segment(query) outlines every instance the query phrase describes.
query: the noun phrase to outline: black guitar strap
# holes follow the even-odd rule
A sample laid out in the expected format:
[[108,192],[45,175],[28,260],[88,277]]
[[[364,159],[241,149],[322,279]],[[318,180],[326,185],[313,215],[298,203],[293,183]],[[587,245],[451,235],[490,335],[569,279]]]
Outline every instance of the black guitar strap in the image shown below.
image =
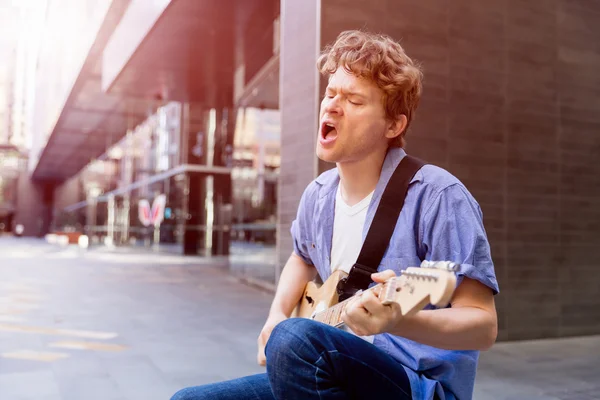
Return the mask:
[[394,171],[385,189],[357,260],[351,269],[348,276],[340,281],[337,286],[337,291],[340,302],[354,295],[359,290],[367,289],[372,282],[371,275],[377,271],[389,243],[405,200],[410,182],[414,176],[426,163],[415,157],[406,155]]

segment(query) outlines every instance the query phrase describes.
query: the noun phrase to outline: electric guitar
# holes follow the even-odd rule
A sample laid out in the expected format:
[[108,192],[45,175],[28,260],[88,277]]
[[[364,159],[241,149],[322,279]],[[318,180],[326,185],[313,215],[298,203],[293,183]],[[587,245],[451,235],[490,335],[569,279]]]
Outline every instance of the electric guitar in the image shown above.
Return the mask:
[[[388,305],[394,302],[398,303],[403,316],[409,316],[423,309],[426,305],[431,304],[438,307],[445,307],[450,301],[456,286],[456,272],[460,266],[452,262],[444,261],[423,261],[420,267],[410,267],[402,271],[399,276],[388,279],[385,283],[374,286],[366,290],[377,292],[382,304]],[[296,317],[308,318],[337,327],[343,325],[341,318],[344,309],[357,294],[339,303],[336,289],[338,282],[349,274],[338,270],[333,273],[320,287],[312,281],[307,284],[300,301],[294,313]]]

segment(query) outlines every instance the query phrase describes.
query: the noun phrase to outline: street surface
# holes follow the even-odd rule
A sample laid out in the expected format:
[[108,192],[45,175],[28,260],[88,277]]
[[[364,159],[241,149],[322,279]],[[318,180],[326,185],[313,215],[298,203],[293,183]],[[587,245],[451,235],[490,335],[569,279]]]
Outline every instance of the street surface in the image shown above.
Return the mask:
[[[242,282],[230,270],[229,260],[225,258],[184,257],[172,254],[158,254],[139,250],[95,248],[84,252],[75,246],[61,247],[37,239],[0,237],[0,400],[167,400],[179,388],[265,371],[256,364],[256,339],[273,296],[269,291]],[[475,400],[600,399],[600,336],[582,338],[506,343],[499,343],[490,351],[482,354],[478,373]],[[232,259],[238,270],[241,257],[239,252]]]

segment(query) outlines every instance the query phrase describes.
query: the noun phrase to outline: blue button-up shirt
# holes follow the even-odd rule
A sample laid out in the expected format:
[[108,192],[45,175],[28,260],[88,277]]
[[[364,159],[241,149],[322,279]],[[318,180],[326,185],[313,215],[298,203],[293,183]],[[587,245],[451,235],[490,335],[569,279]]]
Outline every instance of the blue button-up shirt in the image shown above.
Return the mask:
[[[447,171],[432,165],[425,165],[411,181],[404,205],[379,270],[392,269],[398,274],[403,269],[420,265],[422,260],[451,261],[461,264],[461,270],[457,273],[459,285],[464,276],[477,280],[492,289],[495,295],[499,290],[479,205],[461,182]],[[472,397],[479,352],[443,350],[389,334],[375,335],[374,344],[391,355],[403,364],[411,383],[413,399],[432,399],[435,390],[444,399],[468,399]],[[331,274],[330,259],[335,211],[335,199],[340,177],[336,168],[323,173],[307,187],[301,199],[296,219],[291,228],[295,253],[307,263],[316,267],[324,282]],[[369,206],[362,234],[363,243],[386,185],[395,169],[406,154],[402,148],[391,148],[388,152],[383,165],[380,177]]]

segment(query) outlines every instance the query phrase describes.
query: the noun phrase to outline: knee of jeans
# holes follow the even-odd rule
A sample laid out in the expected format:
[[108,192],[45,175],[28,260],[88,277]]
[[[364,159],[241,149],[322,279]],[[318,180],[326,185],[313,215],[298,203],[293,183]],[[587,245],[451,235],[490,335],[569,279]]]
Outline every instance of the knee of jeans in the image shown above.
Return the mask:
[[293,318],[282,321],[273,330],[268,341],[265,351],[266,351],[267,362],[282,354],[288,353],[290,349],[294,349],[296,353],[302,349],[306,349],[308,344],[312,343],[312,338],[317,337],[320,330],[320,324],[312,320],[304,318]]
[[189,388],[185,388],[180,390],[173,395],[170,400],[197,400],[200,398],[195,396],[194,395],[193,391]]

